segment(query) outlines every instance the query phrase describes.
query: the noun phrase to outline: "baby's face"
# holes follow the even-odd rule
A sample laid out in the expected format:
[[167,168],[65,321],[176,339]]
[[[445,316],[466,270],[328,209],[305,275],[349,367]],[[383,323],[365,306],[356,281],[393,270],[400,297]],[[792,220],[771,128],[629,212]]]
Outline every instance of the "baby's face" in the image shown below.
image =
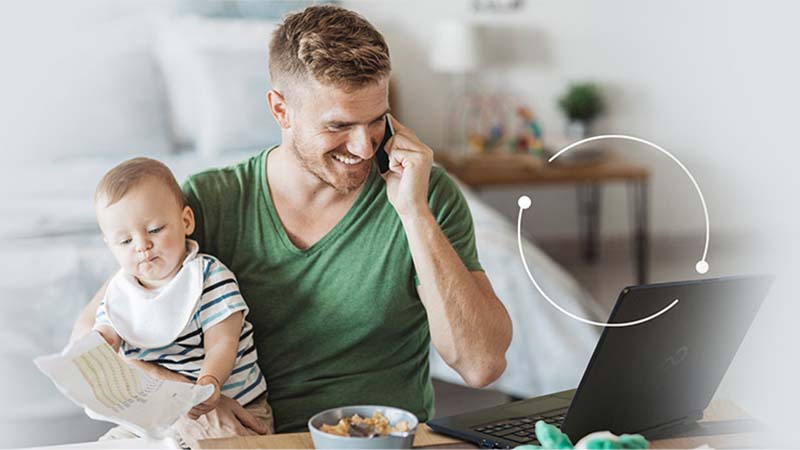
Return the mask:
[[194,231],[194,218],[191,208],[181,206],[166,186],[156,180],[145,180],[138,186],[132,189],[119,201],[109,206],[106,199],[100,198],[95,206],[97,218],[105,240],[117,261],[125,272],[135,277],[146,287],[150,288],[163,286],[173,278],[180,268],[186,253],[186,236]]

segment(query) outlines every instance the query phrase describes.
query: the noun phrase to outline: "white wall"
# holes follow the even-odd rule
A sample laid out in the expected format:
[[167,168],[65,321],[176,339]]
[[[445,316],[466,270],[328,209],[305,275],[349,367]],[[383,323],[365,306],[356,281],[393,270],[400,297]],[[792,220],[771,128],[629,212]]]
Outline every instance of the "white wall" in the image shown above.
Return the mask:
[[[780,210],[770,209],[777,197],[796,185],[791,164],[800,161],[791,139],[796,119],[795,107],[800,95],[795,83],[800,77],[800,63],[793,55],[792,43],[800,41],[800,33],[792,21],[800,12],[798,3],[770,1],[656,1],[614,0],[599,2],[528,1],[522,10],[512,15],[475,13],[469,1],[353,1],[344,2],[377,23],[389,41],[398,85],[398,108],[409,125],[433,147],[442,143],[441,116],[446,107],[446,77],[431,73],[425,57],[434,23],[443,18],[456,17],[477,23],[490,52],[484,55],[489,62],[472,78],[489,92],[507,90],[530,102],[541,117],[546,135],[560,134],[565,124],[554,102],[570,80],[595,80],[605,88],[610,110],[595,132],[627,133],[654,141],[676,155],[696,177],[707,199],[713,232],[744,234],[762,230],[764,218]],[[701,234],[704,225],[700,203],[687,177],[664,156],[641,146],[611,143],[621,153],[652,168],[652,227],[655,234]],[[540,213],[530,227],[536,237],[574,236],[576,208],[572,189],[526,190],[533,194]],[[626,196],[622,186],[606,190],[602,222],[605,235],[627,234]],[[486,193],[486,198],[503,211],[513,216],[519,190]]]
[[[471,80],[488,92],[513,92],[536,108],[548,136],[559,135],[565,124],[554,102],[570,80],[594,79],[605,87],[610,109],[595,131],[628,133],[653,140],[677,155],[694,173],[708,201],[713,236],[717,233],[753,234],[768,231],[764,221],[786,223],[781,197],[799,189],[793,169],[800,159],[790,138],[796,121],[794,107],[800,95],[794,81],[800,78],[800,65],[791,48],[800,35],[792,20],[800,11],[800,5],[789,1],[680,0],[668,2],[613,0],[599,2],[527,1],[524,8],[513,15],[473,13],[470,0],[427,1],[415,0],[347,0],[344,4],[360,11],[377,24],[390,43],[397,82],[397,109],[413,129],[432,146],[442,145],[447,79],[429,70],[426,52],[434,24],[443,18],[458,17],[479,24],[487,62]],[[103,43],[92,42],[86,26],[102,24],[115,39],[130,39],[130,47],[146,48],[137,19],[174,7],[174,1],[111,1],[83,0],[63,3],[42,0],[20,3],[4,10],[0,46],[5,58],[0,92],[5,106],[1,109],[3,157],[20,157],[15,140],[34,150],[58,145],[58,139],[71,133],[86,133],[99,121],[97,115],[117,116],[163,100],[143,94],[141,102],[106,111],[79,107],[63,112],[50,106],[104,88],[84,83],[75,65],[81,58],[100,61],[104,56],[94,56]],[[665,157],[641,146],[613,144],[622,153],[653,168],[651,225],[655,234],[701,234],[704,224],[699,202],[686,175]],[[536,238],[574,237],[577,227],[574,190],[567,188],[492,190],[483,194],[492,205],[513,217],[518,194],[533,194],[536,206],[526,225]],[[624,187],[615,185],[605,191],[602,221],[604,235],[626,235],[629,226]],[[153,123],[165,122],[154,114]]]

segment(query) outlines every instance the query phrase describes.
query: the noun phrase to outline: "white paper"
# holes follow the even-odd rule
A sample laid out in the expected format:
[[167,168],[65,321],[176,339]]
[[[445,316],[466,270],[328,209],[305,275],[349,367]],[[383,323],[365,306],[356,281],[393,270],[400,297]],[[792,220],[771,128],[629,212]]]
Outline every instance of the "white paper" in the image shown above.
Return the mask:
[[89,417],[97,420],[108,421],[122,425],[138,435],[155,439],[161,439],[169,427],[194,406],[203,402],[213,394],[213,385],[199,385],[153,378],[137,367],[129,364],[109,346],[99,333],[93,332],[69,345],[61,353],[37,358],[33,361],[55,384],[60,391],[85,410]]

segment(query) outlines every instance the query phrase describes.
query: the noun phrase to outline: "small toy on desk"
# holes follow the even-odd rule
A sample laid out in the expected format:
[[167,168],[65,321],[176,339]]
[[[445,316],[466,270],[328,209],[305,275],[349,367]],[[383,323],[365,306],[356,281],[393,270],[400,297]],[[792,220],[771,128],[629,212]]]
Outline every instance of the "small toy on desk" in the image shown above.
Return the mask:
[[476,132],[471,132],[468,136],[467,143],[469,148],[472,153],[484,153],[486,146],[486,140],[484,136]]
[[490,95],[471,98],[464,113],[464,128],[466,132],[466,144],[472,154],[495,153],[519,153],[532,155],[540,159],[544,159],[544,149],[542,128],[532,108],[526,105],[521,104],[516,96],[504,95]]
[[632,435],[625,434],[618,436],[606,431],[591,433],[577,442],[574,447],[568,437],[555,426],[548,424],[543,421],[538,421],[535,425],[535,434],[541,445],[542,446],[528,445],[517,446],[516,449],[612,449],[644,449],[648,448],[648,442],[645,438],[638,434]]
[[471,132],[468,136],[467,142],[472,153],[485,153],[493,151],[502,146],[504,131],[503,124],[495,124],[490,128],[488,136],[477,132]]
[[543,156],[544,147],[542,137],[542,132],[541,127],[533,112],[529,107],[521,106],[516,109],[518,118],[522,121],[522,128],[516,140],[516,146],[515,150],[519,152],[527,152],[539,157]]

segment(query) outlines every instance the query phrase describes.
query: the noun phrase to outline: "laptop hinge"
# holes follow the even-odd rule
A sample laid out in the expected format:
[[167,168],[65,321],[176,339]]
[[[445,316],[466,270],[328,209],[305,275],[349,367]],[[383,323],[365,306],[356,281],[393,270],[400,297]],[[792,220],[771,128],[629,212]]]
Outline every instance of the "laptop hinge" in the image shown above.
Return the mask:
[[637,433],[641,434],[650,439],[651,439],[655,436],[675,434],[680,432],[682,428],[693,425],[703,417],[703,411],[694,411],[685,416],[685,417],[656,426],[637,431]]

